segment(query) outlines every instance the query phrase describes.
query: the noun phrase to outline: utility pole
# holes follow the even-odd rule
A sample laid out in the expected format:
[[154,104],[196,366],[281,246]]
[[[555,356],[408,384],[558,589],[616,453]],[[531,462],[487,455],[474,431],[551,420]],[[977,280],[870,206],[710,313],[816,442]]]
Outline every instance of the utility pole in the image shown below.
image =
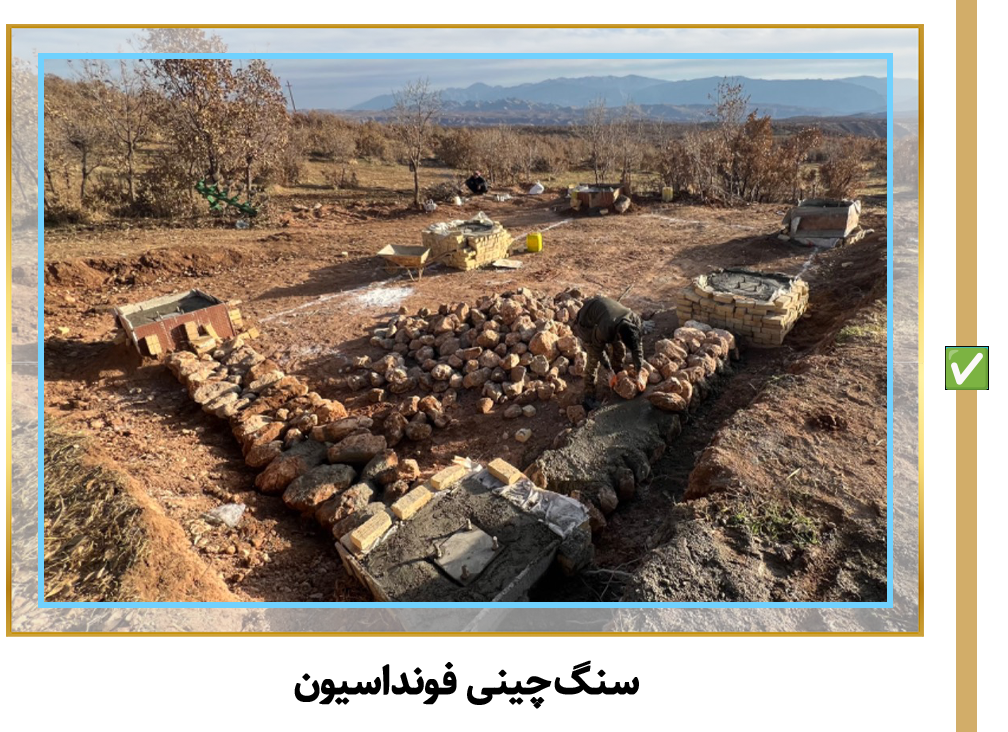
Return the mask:
[[297,111],[292,92],[291,85],[289,79],[286,83],[288,90],[293,111],[295,114]]

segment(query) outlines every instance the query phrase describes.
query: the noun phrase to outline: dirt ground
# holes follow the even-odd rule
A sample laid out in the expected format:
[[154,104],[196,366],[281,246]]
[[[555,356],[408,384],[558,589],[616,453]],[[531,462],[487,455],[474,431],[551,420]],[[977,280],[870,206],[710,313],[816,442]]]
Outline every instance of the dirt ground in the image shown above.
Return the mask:
[[[744,584],[738,594],[811,599],[884,599],[886,483],[885,199],[866,198],[862,223],[876,232],[855,245],[817,254],[774,237],[786,207],[762,204],[736,209],[644,201],[622,216],[572,215],[561,199],[547,195],[500,202],[485,199],[424,214],[389,205],[325,201],[319,210],[307,195],[290,199],[277,223],[248,229],[117,226],[47,231],[45,250],[45,421],[89,435],[94,456],[128,475],[172,525],[185,533],[188,545],[179,549],[176,535],[162,542],[167,550],[193,554],[235,599],[253,601],[363,601],[371,598],[343,571],[329,536],[313,523],[292,515],[276,497],[259,495],[227,426],[202,412],[163,366],[116,344],[112,307],[195,287],[225,299],[238,301],[246,323],[261,329],[256,348],[327,398],[341,398],[353,414],[376,408],[339,386],[338,371],[350,356],[380,354],[368,341],[371,329],[405,305],[410,311],[525,286],[552,294],[570,286],[617,295],[632,286],[623,301],[656,323],[646,348],[677,325],[671,303],[690,278],[718,267],[738,265],[803,276],[810,284],[810,309],[780,349],[748,350],[715,396],[706,402],[656,468],[653,483],[614,515],[596,550],[597,573],[567,581],[553,576],[532,599],[612,600],[629,588],[658,600],[677,593],[655,581],[631,582],[622,573],[662,574],[660,547],[676,546],[676,527],[702,519],[704,531],[717,533],[717,552],[791,552],[790,564],[757,587]],[[472,216],[480,210],[504,224],[520,245],[528,231],[543,231],[543,252],[515,254],[521,269],[461,272],[430,266],[419,280],[387,272],[375,253],[388,243],[419,244],[419,230],[435,221]],[[567,424],[562,409],[581,398],[576,379],[562,401],[537,405],[537,415],[523,422],[534,434],[524,445],[510,438],[517,426],[497,413],[476,414],[477,393],[461,393],[456,424],[424,443],[402,443],[399,456],[416,458],[427,474],[461,455],[484,461],[500,456],[521,467],[528,466]],[[735,480],[730,490],[695,502],[681,502],[694,467],[716,465]],[[807,493],[790,533],[762,518],[761,507],[798,484]],[[247,504],[248,512],[237,530],[209,526],[201,514],[231,499]],[[150,600],[185,599],[180,588],[152,577],[136,584]],[[15,271],[14,286],[33,287],[34,274]],[[754,450],[769,457],[755,465],[745,462]],[[682,572],[678,558],[666,561],[668,572]],[[713,439],[720,448],[714,457],[703,452]],[[801,544],[801,563],[787,546]],[[845,326],[861,327],[838,338]]]

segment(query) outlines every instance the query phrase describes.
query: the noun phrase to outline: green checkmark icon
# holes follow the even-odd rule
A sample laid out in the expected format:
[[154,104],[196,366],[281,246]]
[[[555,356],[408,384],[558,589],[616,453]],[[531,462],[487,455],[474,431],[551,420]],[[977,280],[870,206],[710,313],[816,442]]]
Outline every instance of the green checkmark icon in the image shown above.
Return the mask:
[[945,390],[989,390],[988,347],[945,347]]

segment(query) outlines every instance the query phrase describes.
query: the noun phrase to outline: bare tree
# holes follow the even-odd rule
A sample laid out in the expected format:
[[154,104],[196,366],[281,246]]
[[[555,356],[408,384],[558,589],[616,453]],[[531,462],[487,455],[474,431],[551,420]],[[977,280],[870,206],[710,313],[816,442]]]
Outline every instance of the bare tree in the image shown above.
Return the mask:
[[189,159],[200,159],[206,178],[215,182],[223,176],[229,145],[229,138],[233,128],[228,116],[230,99],[236,88],[230,60],[222,59],[169,59],[152,60],[154,77],[160,86],[166,104],[162,108],[162,118],[172,139],[175,154],[182,155]]
[[625,104],[622,114],[613,122],[614,128],[613,141],[621,174],[621,184],[629,195],[632,191],[632,176],[634,169],[638,168],[643,161],[646,143],[645,117],[640,107],[629,98]]
[[234,95],[229,115],[236,133],[239,162],[243,174],[246,193],[251,194],[253,171],[275,165],[280,159],[289,137],[290,122],[286,109],[286,100],[279,80],[270,70],[263,60],[251,60],[234,73]]
[[9,121],[11,133],[9,140],[11,181],[16,185],[19,195],[11,199],[13,211],[19,215],[33,209],[37,192],[37,180],[35,172],[37,165],[37,141],[38,109],[37,90],[38,78],[35,71],[27,61],[15,57],[11,59],[10,76],[10,94],[8,111],[11,116]]
[[203,29],[197,28],[144,28],[145,35],[136,39],[140,51],[156,53],[223,53],[227,51],[227,46],[217,34],[212,34],[208,37]]
[[404,146],[414,180],[414,205],[420,206],[419,170],[422,158],[431,141],[433,131],[441,112],[442,105],[440,92],[430,90],[429,79],[420,79],[393,93],[394,102],[392,127],[394,132]]
[[616,154],[614,142],[615,136],[615,127],[610,123],[604,98],[599,97],[592,104],[585,108],[582,122],[576,128],[577,133],[586,143],[590,163],[594,173],[596,184],[602,183],[612,167]]
[[738,147],[749,104],[749,96],[745,93],[743,84],[725,77],[719,82],[714,95],[709,95],[713,105],[708,114],[713,118],[717,133],[718,147],[716,152],[719,170],[724,192],[728,197],[741,197]]
[[[90,176],[107,159],[109,135],[104,118],[96,114],[94,108],[86,101],[85,84],[71,82],[48,74],[45,79],[44,109],[45,131],[49,139],[44,142],[44,149],[55,158],[61,150],[66,160],[73,159],[79,178],[78,200],[82,206],[87,202],[87,186]],[[48,164],[44,161],[44,171]],[[52,184],[51,174],[48,181]]]
[[105,61],[93,60],[82,60],[78,68],[71,62],[71,67],[77,69],[77,78],[82,82],[80,87],[93,108],[93,113],[101,117],[114,138],[114,154],[124,167],[129,202],[136,203],[136,160],[139,143],[147,138],[154,128],[155,95],[142,68],[133,62],[120,59],[117,71],[113,71]]

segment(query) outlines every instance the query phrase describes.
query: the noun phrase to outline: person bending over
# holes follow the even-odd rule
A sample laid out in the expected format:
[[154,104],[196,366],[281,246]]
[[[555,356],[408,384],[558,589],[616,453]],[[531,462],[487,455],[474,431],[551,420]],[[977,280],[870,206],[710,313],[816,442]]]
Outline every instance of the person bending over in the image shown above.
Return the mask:
[[[612,374],[609,383],[612,388],[628,352],[636,369],[638,390],[643,391],[647,384],[647,373],[643,368],[647,363],[643,355],[642,332],[642,321],[638,315],[615,300],[599,295],[587,300],[577,314],[574,325],[575,334],[582,340],[587,354],[585,373],[585,395],[584,406],[590,410],[600,406],[596,394],[596,382],[598,367],[601,362]],[[613,353],[611,362],[608,353]]]

